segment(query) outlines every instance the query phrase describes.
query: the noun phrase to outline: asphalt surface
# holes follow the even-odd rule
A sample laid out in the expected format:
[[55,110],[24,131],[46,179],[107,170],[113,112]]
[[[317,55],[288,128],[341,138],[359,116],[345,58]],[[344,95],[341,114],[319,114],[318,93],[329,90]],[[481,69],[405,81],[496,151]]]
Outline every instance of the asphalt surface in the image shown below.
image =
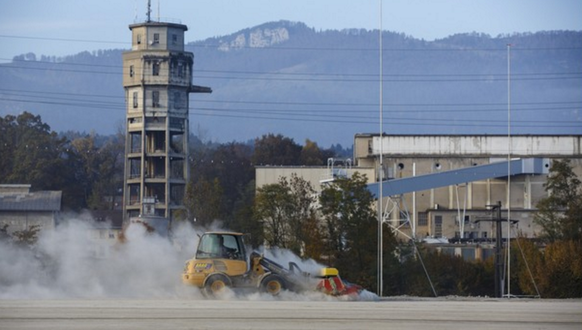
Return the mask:
[[243,300],[165,299],[161,300],[151,299],[31,300],[0,300],[0,329],[198,329],[417,329],[582,329],[582,300],[485,299],[439,298],[431,299],[395,298],[376,301],[319,301]]

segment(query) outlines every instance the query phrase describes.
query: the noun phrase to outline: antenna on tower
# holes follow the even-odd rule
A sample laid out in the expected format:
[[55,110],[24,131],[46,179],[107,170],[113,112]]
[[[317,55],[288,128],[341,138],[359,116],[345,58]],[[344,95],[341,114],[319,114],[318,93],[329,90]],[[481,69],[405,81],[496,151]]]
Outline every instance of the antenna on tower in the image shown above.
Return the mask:
[[148,23],[151,22],[151,0],[148,0],[147,11],[147,21]]
[[134,3],[134,15],[135,15],[134,19],[134,23],[137,23],[138,15],[138,9],[137,0]]
[[157,18],[158,22],[161,22],[160,13],[160,0],[158,0],[157,3]]

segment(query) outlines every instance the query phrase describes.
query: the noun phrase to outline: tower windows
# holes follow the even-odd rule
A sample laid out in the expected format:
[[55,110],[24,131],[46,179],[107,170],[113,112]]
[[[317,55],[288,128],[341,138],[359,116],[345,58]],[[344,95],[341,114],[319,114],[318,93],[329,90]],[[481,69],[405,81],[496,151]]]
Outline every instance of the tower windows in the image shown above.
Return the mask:
[[132,77],[134,76],[134,66],[132,65],[130,65],[129,72],[129,76]]
[[133,108],[137,108],[138,106],[138,92],[133,92]]
[[154,33],[153,36],[152,46],[154,44],[159,44],[159,33]]
[[156,108],[159,107],[160,107],[160,92],[158,91],[153,91],[152,94],[152,107]]
[[184,65],[181,61],[179,62],[178,63],[178,77],[183,78],[184,76]]
[[178,40],[178,38],[176,34],[172,34],[172,44],[175,45],[177,44]]
[[160,70],[160,63],[156,61],[152,63],[152,74],[155,76],[159,76]]
[[181,107],[182,99],[181,101],[181,96],[180,92],[174,92],[174,108],[176,109],[180,109]]

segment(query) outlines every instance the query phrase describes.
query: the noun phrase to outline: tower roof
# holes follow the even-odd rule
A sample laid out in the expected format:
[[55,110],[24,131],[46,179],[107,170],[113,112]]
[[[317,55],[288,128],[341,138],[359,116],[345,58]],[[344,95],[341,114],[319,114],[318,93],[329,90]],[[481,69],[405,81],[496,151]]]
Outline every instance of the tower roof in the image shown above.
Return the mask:
[[129,25],[129,29],[131,30],[138,27],[165,27],[178,28],[183,30],[187,32],[188,28],[186,25],[177,23],[165,22],[149,21],[151,22],[144,22],[132,24]]

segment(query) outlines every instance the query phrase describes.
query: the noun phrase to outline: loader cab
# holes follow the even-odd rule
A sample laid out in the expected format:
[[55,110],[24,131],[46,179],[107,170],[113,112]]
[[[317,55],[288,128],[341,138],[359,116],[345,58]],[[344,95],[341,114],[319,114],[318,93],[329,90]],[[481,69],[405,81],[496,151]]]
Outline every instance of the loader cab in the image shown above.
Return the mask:
[[196,259],[228,259],[246,261],[246,254],[243,239],[243,234],[238,233],[218,232],[211,232],[209,233],[205,233],[200,239],[196,255]]

